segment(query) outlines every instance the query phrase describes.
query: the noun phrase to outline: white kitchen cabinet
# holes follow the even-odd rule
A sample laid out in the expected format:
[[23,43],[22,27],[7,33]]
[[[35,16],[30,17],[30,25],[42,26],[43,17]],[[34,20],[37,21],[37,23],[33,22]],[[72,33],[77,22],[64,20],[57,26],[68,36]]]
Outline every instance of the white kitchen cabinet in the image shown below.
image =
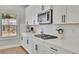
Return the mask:
[[52,44],[45,43],[45,44],[49,50],[50,52],[51,50],[50,54],[54,54],[52,53],[57,54],[72,54],[74,53],[70,51],[60,47]]
[[29,25],[38,25],[39,23],[37,19],[38,19],[37,14],[38,16],[38,13],[44,12],[50,9],[52,9],[52,6],[50,5],[31,5],[25,8],[25,14],[26,24]]
[[64,24],[66,21],[66,6],[64,5],[54,5],[53,8],[53,24]]
[[23,37],[22,35],[21,40],[21,44],[25,50],[27,50],[26,47],[27,47],[26,42],[26,37]]
[[50,45],[48,44],[44,45],[44,43],[39,42],[41,43],[35,42],[34,43],[34,51],[33,49],[35,55],[36,54],[72,54],[73,52],[67,50],[53,45],[48,46]]
[[55,52],[50,50],[46,45],[40,43],[39,46],[39,54],[57,54]]
[[34,42],[33,49],[33,53],[36,54],[44,54],[45,52],[45,48],[43,44],[41,44],[40,40],[39,42],[37,38],[33,38],[36,39],[32,42]]
[[67,50],[57,46],[53,44],[51,44],[47,42],[41,40],[41,39],[30,36],[26,37],[28,36],[24,36],[23,38],[22,36],[21,43],[22,41],[22,45],[27,52],[28,50],[28,53],[33,54],[72,54],[73,52]]
[[53,51],[52,51],[48,48],[48,44],[44,44],[44,42],[43,42],[38,38],[33,38],[34,40],[33,39],[34,45],[33,44],[34,49],[33,47],[33,53],[36,54],[57,54]]
[[22,45],[27,52],[28,50],[28,53],[33,53],[33,49],[32,51],[33,47],[33,43],[32,38],[28,37],[30,36],[26,36],[22,38],[24,39],[20,40],[22,41]]
[[74,53],[70,51],[60,47],[53,44],[51,44],[45,41],[42,40],[44,39],[34,38],[34,50],[33,48],[34,54],[70,54]]
[[68,24],[79,23],[79,15],[78,17],[79,13],[79,6],[77,5],[66,5],[68,6],[62,5],[54,5],[53,8],[53,24]]
[[50,9],[52,9],[52,5],[41,5],[41,12],[44,12]]
[[50,50],[44,45],[42,44],[44,43],[39,42],[41,43],[37,42],[34,41],[34,46],[33,53],[36,54],[52,54],[50,53],[54,54],[55,53],[50,51],[52,50]]
[[38,54],[39,53],[39,49],[38,48],[39,44],[36,42],[34,42],[33,47],[33,52],[34,54]]
[[79,23],[79,5],[68,5],[67,8],[67,23]]
[[26,39],[26,47],[29,53],[32,53],[33,49],[32,51],[33,43],[32,38],[28,37]]
[[32,25],[31,18],[32,20],[31,13],[31,7],[29,6],[25,8],[25,16],[26,24],[30,25],[31,23]]
[[37,20],[39,18],[37,16],[39,15],[37,14],[41,12],[41,6],[39,5],[33,5],[35,6],[31,6],[31,13],[32,17],[31,15],[32,19],[32,24],[35,25],[39,24]]
[[38,18],[37,17],[38,13],[43,12],[47,11],[45,10],[53,9],[53,24],[66,24],[75,23],[79,23],[79,15],[78,17],[79,13],[79,7],[78,9],[79,6],[77,5],[32,5],[28,6],[25,10],[25,14],[26,24],[28,23],[28,25],[34,25],[39,24],[37,20]]
[[38,24],[37,17],[38,13],[42,12],[41,11],[41,6],[39,5],[32,5],[28,6],[25,10],[26,13],[25,13],[26,25],[28,21],[28,25],[37,25]]

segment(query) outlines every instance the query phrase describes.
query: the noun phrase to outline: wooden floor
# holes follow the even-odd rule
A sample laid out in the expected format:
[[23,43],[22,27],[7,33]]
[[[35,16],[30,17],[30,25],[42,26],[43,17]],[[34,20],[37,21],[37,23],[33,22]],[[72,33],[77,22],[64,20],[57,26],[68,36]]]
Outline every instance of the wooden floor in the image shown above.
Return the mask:
[[28,52],[26,52],[21,46],[19,47],[10,48],[6,49],[2,49],[0,50],[0,54],[28,54]]

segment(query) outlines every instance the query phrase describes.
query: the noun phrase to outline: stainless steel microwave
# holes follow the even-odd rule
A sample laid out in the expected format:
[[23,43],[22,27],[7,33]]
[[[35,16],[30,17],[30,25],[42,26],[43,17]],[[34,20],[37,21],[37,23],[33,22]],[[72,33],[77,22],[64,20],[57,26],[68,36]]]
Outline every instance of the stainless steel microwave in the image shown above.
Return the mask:
[[52,13],[53,15],[53,10],[51,9],[49,10],[48,10],[44,12],[38,14],[38,23],[41,24],[52,24],[52,20],[53,16]]

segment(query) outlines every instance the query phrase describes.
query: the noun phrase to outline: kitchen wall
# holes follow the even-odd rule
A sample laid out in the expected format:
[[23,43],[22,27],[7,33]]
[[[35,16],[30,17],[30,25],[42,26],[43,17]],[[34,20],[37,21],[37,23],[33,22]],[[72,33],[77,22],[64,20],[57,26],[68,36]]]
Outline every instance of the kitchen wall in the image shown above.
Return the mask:
[[20,31],[19,27],[20,29],[20,24],[23,24],[25,21],[25,15],[24,17],[25,13],[24,15],[25,11],[25,8],[24,10],[25,6],[17,5],[0,5],[0,13],[4,12],[17,14],[17,36],[16,37],[12,37],[2,38],[0,36],[0,46],[4,46],[5,45],[6,46],[15,44],[20,41],[19,40],[20,38],[19,39],[20,35]]
[[67,41],[78,44],[79,42],[79,24],[71,24],[59,25],[55,25],[51,24],[53,25],[44,25],[34,26],[37,32],[39,33],[41,29],[45,32],[44,33],[58,36],[59,38],[59,35],[57,31],[55,30],[58,28],[63,28],[64,30],[64,34],[63,32],[64,36],[63,40]]
[[[60,42],[61,47],[67,49],[71,51],[73,51],[77,53],[78,53],[79,49],[79,24],[65,24],[63,25],[43,25],[35,26],[35,28],[39,30],[41,28],[42,28],[44,32],[49,34],[56,35],[59,37],[58,41],[59,42],[55,44],[57,44],[60,45],[58,44]],[[64,34],[63,37],[64,35],[63,39],[60,39],[62,36],[58,34],[56,30],[59,26],[60,27],[64,29]],[[37,32],[39,32],[38,30]]]
[[57,35],[56,34],[58,33],[56,31],[57,25],[53,25],[49,24],[50,25],[44,25],[34,26],[36,30],[36,32],[40,33],[40,31],[42,31],[47,34]]
[[64,25],[64,30],[65,28],[64,32],[65,36],[64,35],[65,40],[67,40],[72,43],[78,45],[79,43],[79,24],[71,24],[69,25]]

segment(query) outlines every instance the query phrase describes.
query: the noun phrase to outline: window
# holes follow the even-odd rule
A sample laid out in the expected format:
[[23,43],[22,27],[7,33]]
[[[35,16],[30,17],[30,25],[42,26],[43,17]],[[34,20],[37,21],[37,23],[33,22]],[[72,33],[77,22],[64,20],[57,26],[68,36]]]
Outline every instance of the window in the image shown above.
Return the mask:
[[1,33],[2,31],[2,37],[5,37],[16,36],[16,17],[14,15],[8,14],[2,14],[2,28]]

